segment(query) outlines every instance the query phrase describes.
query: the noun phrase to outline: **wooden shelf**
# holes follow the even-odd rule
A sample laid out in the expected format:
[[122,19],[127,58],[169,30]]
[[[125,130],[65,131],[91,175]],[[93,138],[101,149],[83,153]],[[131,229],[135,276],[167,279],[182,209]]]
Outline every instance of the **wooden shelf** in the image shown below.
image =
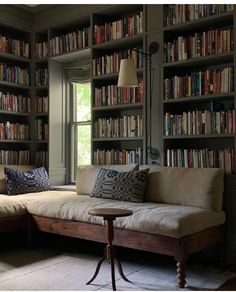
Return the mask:
[[[108,73],[110,74],[106,74],[94,76],[93,75],[92,80],[114,80],[118,78],[118,73]],[[143,72],[143,68],[138,68],[137,71],[137,75],[140,76]]]
[[36,140],[33,142],[38,143],[48,143],[48,140]]
[[186,135],[170,136],[172,135],[168,136],[164,136],[163,134],[163,139],[167,140],[172,139],[201,139],[205,138],[203,139],[214,138],[234,138],[235,136],[235,134],[201,134],[199,135]]
[[126,109],[134,109],[141,108],[143,107],[143,103],[132,103],[128,104],[120,104],[108,106],[94,107],[91,109],[94,111],[102,111],[113,110],[111,111]]
[[0,114],[9,115],[23,116],[27,116],[31,115],[31,113],[19,112],[14,111],[0,110]]
[[78,50],[67,52],[62,53],[55,55],[49,57],[50,60],[54,60],[59,61],[63,63],[75,61],[79,58],[81,58],[90,56],[90,52],[91,52],[89,47],[85,47],[87,48],[82,48]]
[[37,117],[46,116],[48,116],[48,112],[45,113],[45,112],[41,113],[33,113],[31,114]]
[[116,141],[132,141],[139,140],[143,140],[143,137],[122,137],[120,138],[95,138],[91,139],[94,141],[92,142],[105,141],[109,141],[107,142]]
[[211,94],[198,96],[186,97],[175,99],[171,99],[163,100],[164,105],[165,104],[176,103],[193,102],[200,102],[210,100],[220,100],[230,98],[234,98],[234,92],[229,92],[229,93]]
[[208,28],[212,26],[213,25],[223,25],[225,26],[228,25],[224,22],[228,21],[233,23],[233,11],[228,11],[230,12],[220,13],[222,14],[213,15],[196,20],[194,20],[178,24],[165,27],[163,28],[164,32],[172,32],[191,31],[195,31],[206,27]]
[[143,34],[139,34],[133,36],[120,38],[120,39],[110,41],[99,44],[95,44],[92,46],[94,50],[95,49],[113,49],[125,47],[129,46],[129,48],[132,48],[132,46],[138,46],[139,43],[143,41]]
[[199,66],[205,65],[206,66],[214,65],[218,65],[222,63],[228,63],[233,62],[234,58],[234,53],[232,52],[228,52],[230,53],[224,53],[207,56],[200,57],[192,59],[171,62],[165,63],[163,65],[164,68],[186,67]]
[[13,140],[4,139],[0,139],[0,143],[30,143],[33,141],[31,140],[15,140],[11,139]]
[[11,82],[4,81],[0,81],[0,86],[4,86],[14,88],[20,89],[24,89],[29,90],[30,88],[30,86],[18,84]]
[[19,56],[17,56],[13,54],[8,53],[4,53],[0,52],[0,58],[3,59],[11,60],[15,62],[20,62],[30,64],[31,60],[30,58]]
[[38,90],[47,90],[48,89],[48,85],[44,86],[35,86],[35,89]]

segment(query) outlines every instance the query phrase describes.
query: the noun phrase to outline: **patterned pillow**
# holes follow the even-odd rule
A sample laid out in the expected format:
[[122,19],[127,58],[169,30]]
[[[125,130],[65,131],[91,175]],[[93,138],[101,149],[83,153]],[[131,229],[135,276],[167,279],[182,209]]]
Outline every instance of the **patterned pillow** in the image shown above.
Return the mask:
[[45,168],[43,167],[37,168],[30,171],[24,172],[14,169],[5,167],[4,169],[7,187],[7,194],[10,195],[17,195],[27,193],[39,192],[43,191],[52,190],[53,186],[49,180],[47,172]]
[[149,171],[149,169],[144,169],[146,170],[139,171],[119,172],[115,170],[101,168],[96,180],[93,190],[90,196],[91,197],[103,198],[110,199],[125,201],[136,202],[144,202],[144,195],[146,182],[146,178]]

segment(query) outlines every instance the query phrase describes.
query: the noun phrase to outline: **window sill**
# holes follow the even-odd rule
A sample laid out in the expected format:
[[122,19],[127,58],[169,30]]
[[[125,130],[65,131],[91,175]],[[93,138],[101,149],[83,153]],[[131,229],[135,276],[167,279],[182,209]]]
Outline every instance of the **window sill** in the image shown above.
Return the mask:
[[54,190],[59,191],[76,191],[76,185],[72,185],[73,184],[69,185],[60,185],[54,186]]

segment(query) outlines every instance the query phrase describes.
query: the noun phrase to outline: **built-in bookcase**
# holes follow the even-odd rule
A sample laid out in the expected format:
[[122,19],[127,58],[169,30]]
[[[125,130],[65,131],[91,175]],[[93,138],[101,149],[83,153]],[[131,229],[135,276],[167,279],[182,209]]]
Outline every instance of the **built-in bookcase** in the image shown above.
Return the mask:
[[31,36],[29,32],[9,27],[4,24],[0,24],[1,33],[0,40],[0,164],[30,164],[34,162],[34,158],[30,154],[32,143],[30,116],[32,112],[31,83]]
[[[92,58],[92,113],[93,127],[92,132],[93,158],[92,160],[94,164],[115,164],[144,163],[146,159],[145,154],[145,137],[146,133],[145,128],[145,92],[143,78],[143,72],[144,68],[142,55],[138,52],[131,49],[143,50],[144,23],[143,18],[143,6],[139,5],[127,6],[127,10],[121,5],[117,10],[111,9],[107,9],[98,14],[93,14],[92,19],[93,23],[92,30],[93,35]],[[120,62],[124,58],[133,58],[135,62],[140,85],[137,89],[123,88],[118,88],[117,85]]]
[[191,167],[220,167],[225,169],[226,174],[232,174],[236,173],[235,162],[235,73],[235,66],[234,49],[235,45],[233,9],[233,5],[164,5],[164,22],[165,26],[163,30],[164,35],[163,60],[163,136],[164,164],[168,166]]

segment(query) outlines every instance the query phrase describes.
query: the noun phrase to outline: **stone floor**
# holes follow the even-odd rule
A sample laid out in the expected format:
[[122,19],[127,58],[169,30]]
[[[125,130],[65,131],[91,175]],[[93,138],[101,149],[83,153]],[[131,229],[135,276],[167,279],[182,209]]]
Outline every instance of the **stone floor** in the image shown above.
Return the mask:
[[[85,285],[93,274],[98,260],[102,254],[104,245],[100,244],[83,241],[76,239],[61,238],[53,236],[47,238],[43,237],[36,243],[35,248],[30,250],[26,248],[21,239],[16,236],[7,243],[3,243],[5,239],[1,242],[2,247],[0,253],[0,290],[89,290],[111,290],[110,275],[110,268],[109,263],[103,264],[100,273],[92,285]],[[154,255],[149,253],[136,252],[128,249],[123,249],[119,248],[118,251],[123,265],[124,273],[131,282],[130,284],[122,280],[117,272],[116,276],[117,290],[179,290],[176,285],[176,280],[175,261],[170,257]],[[204,266],[193,260],[188,264],[187,275],[187,281],[186,290],[215,290],[227,279],[234,274],[215,267]]]

